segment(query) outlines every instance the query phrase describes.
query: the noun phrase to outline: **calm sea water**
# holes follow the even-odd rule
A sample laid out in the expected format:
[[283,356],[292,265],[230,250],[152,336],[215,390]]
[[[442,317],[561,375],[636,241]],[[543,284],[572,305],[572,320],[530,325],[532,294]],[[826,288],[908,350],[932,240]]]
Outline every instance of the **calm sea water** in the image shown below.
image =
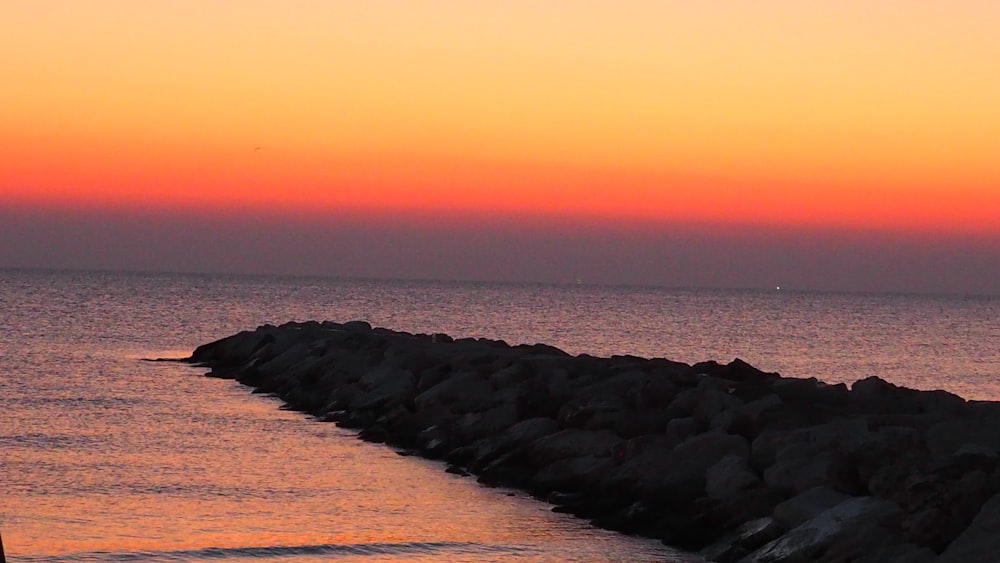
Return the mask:
[[910,387],[947,389],[971,398],[1000,400],[1000,298],[690,290],[501,284],[378,281],[222,276],[0,271],[0,532],[10,561],[402,561],[407,560],[522,561],[687,560],[684,555],[653,542],[598,530],[515,492],[478,486],[473,480],[446,474],[438,463],[398,456],[387,447],[360,442],[349,432],[279,409],[278,403],[231,382],[201,377],[202,371],[179,365],[142,362],[143,357],[186,356],[199,344],[268,322],[365,319],[392,329],[500,338],[512,343],[547,342],[573,353],[657,355],[688,362],[739,357],[763,369],[841,383],[874,374]]

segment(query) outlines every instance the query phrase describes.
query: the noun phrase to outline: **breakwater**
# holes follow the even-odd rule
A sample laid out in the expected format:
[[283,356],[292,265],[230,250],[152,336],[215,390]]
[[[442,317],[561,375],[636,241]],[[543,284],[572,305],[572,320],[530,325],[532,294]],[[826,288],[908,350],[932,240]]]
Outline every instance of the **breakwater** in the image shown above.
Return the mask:
[[543,344],[510,346],[501,341],[396,332],[363,323],[309,322],[260,327],[199,347],[188,361],[211,368],[210,376],[230,378],[282,398],[291,407],[357,430],[362,439],[391,444],[411,453],[446,460],[450,472],[473,474],[481,483],[522,488],[555,504],[554,509],[589,519],[598,526],[657,538],[719,562],[878,561],[994,561],[1000,545],[994,531],[1000,522],[999,405],[988,402],[970,402],[944,391],[914,391],[871,377],[847,387],[763,372],[743,362],[684,364],[663,359],[573,356]]

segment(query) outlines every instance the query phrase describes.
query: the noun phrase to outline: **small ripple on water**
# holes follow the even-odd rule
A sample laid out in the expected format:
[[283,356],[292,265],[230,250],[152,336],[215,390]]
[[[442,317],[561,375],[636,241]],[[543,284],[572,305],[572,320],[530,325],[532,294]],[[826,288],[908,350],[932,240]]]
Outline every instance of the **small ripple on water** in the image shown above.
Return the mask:
[[331,544],[288,546],[273,546],[217,548],[213,547],[188,550],[164,551],[117,551],[109,552],[99,551],[71,553],[57,556],[47,555],[32,555],[17,557],[20,562],[114,562],[147,561],[178,562],[212,560],[269,559],[300,556],[322,556],[335,559],[360,557],[367,558],[377,558],[383,556],[433,557],[467,555],[515,557],[536,554],[536,550],[528,547],[507,545],[491,545],[467,542],[405,542],[401,543]]

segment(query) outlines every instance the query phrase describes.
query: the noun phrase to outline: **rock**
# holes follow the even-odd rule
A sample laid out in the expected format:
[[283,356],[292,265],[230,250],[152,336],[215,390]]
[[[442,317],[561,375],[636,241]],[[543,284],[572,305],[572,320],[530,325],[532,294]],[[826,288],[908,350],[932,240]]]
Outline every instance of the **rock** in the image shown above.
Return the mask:
[[762,470],[778,461],[807,457],[839,448],[853,449],[870,438],[866,420],[859,418],[853,418],[839,421],[790,430],[766,431],[753,441],[751,460],[754,467]]
[[453,465],[449,464],[446,468],[446,472],[460,476],[469,476],[469,473],[460,467]]
[[612,448],[621,441],[619,437],[609,431],[588,431],[567,429],[541,438],[536,440],[528,446],[532,463],[537,467],[543,467],[558,460],[570,458],[588,456],[612,458]]
[[569,492],[586,491],[598,485],[603,478],[612,468],[613,462],[609,456],[584,455],[580,456],[556,460],[540,468],[531,479],[530,488],[535,495],[543,496],[555,491],[564,493]]
[[[878,554],[882,557],[875,561],[886,561],[900,557],[911,558],[914,554],[914,549],[900,549],[906,543],[901,543],[898,536],[893,529],[882,525],[874,525],[859,528],[840,538],[833,544],[817,559],[817,563],[830,563],[853,562]],[[918,553],[926,550],[913,546]]]
[[462,443],[467,443],[498,434],[511,427],[519,422],[516,404],[504,403],[485,411],[479,412],[469,412],[459,417],[455,422],[454,431]]
[[706,430],[697,420],[692,417],[672,418],[666,425],[665,434],[671,444],[670,448]]
[[487,410],[495,405],[494,388],[482,377],[476,373],[467,371],[453,376],[431,387],[414,398],[414,403],[418,409],[428,408],[434,405],[442,405],[446,406],[455,413],[478,412]]
[[1000,417],[990,417],[992,418],[971,419],[965,418],[948,420],[934,425],[926,432],[926,441],[932,456],[938,458],[950,455],[966,444],[975,444],[994,451],[1000,450],[1000,433],[996,433],[996,428],[1000,427]]
[[685,389],[677,394],[666,408],[666,413],[669,419],[674,419],[688,417],[692,416],[700,400],[702,390],[697,389]]
[[711,431],[690,438],[674,447],[674,454],[706,470],[723,457],[730,455],[746,460],[749,456],[750,448],[745,438],[720,431]]
[[610,413],[620,413],[626,409],[623,398],[599,396],[586,399],[576,399],[568,401],[559,408],[556,418],[563,427],[581,429],[588,425],[594,417]]
[[1000,534],[997,533],[1000,528],[1000,495],[995,495],[984,504],[967,529],[952,542],[936,561],[936,563],[971,563],[996,561],[1000,550]]
[[341,326],[342,329],[350,332],[363,333],[371,332],[373,329],[371,324],[366,321],[360,320],[356,320],[344,322]]
[[830,385],[819,381],[814,378],[803,379],[799,378],[783,378],[774,381],[770,386],[770,390],[779,396],[788,405],[808,406],[800,412],[804,417],[798,425],[818,424],[842,417],[850,401],[850,393],[844,384]]
[[780,377],[777,373],[769,372],[764,372],[758,369],[738,358],[736,358],[728,364],[721,365],[714,361],[703,362],[695,364],[692,366],[697,372],[712,376],[737,382],[755,383],[758,384],[774,380]]
[[805,563],[819,560],[825,551],[838,541],[868,527],[878,526],[898,516],[900,511],[899,507],[888,501],[871,497],[860,497],[847,500],[823,512],[762,547],[740,561],[747,563]]
[[733,529],[748,521],[764,517],[771,517],[776,506],[786,498],[780,492],[765,486],[759,486],[739,491],[725,498],[702,497],[694,501],[688,509],[690,519],[702,527],[716,531],[710,540],[718,536],[718,532]]
[[451,472],[475,474],[481,483],[519,487],[558,500],[557,510],[577,514],[603,526],[658,538],[677,546],[698,549],[720,561],[887,561],[922,563],[945,551],[942,560],[986,561],[997,550],[988,531],[1000,527],[996,497],[1000,490],[1000,403],[968,402],[948,392],[907,390],[875,377],[858,381],[851,387],[765,373],[737,359],[726,365],[708,361],[693,367],[663,359],[575,356],[546,345],[511,346],[500,340],[401,333],[355,321],[266,325],[198,347],[188,361],[210,368],[210,375],[233,379],[286,401],[284,405],[359,431],[359,437],[448,461]]
[[824,486],[817,486],[793,497],[777,505],[774,511],[774,519],[785,528],[790,529],[800,525],[827,510],[851,498]]
[[763,474],[764,482],[769,486],[783,491],[789,494],[798,494],[812,488],[826,484],[830,481],[831,470],[834,466],[834,457],[827,453],[813,456],[806,455],[781,460],[765,470]]
[[852,400],[866,410],[887,413],[912,413],[919,412],[920,408],[916,402],[915,392],[892,384],[876,376],[871,376],[854,383],[851,388],[851,396]]
[[663,515],[664,511],[662,507],[645,501],[639,500],[617,509],[608,514],[607,513],[593,520],[594,524],[602,528],[632,534],[640,534],[654,537],[658,535],[655,531],[657,528],[657,524]]
[[739,492],[756,486],[761,483],[760,477],[754,472],[745,458],[738,455],[727,455],[710,467],[706,473],[706,493],[711,497],[717,499],[729,498]]
[[670,451],[654,448],[637,452],[630,456],[610,474],[606,483],[610,490],[627,492],[639,497],[652,496],[669,503],[682,503],[701,495],[704,491],[707,470],[722,458],[729,454],[746,459],[749,449],[746,439],[716,431],[695,436],[676,446]]
[[767,427],[776,421],[781,420],[785,410],[785,403],[778,395],[771,393],[745,404],[738,408],[733,417],[727,430],[733,433],[742,435],[749,439],[755,438]]
[[919,393],[916,397],[916,403],[921,411],[932,414],[939,414],[954,415],[959,414],[963,411],[967,404],[966,400],[952,393],[941,390],[932,390]]
[[707,427],[724,430],[729,427],[739,408],[743,406],[743,401],[738,398],[724,391],[709,389],[702,394],[693,414],[694,418]]
[[771,517],[763,517],[748,521],[739,527],[720,538],[712,544],[702,549],[700,553],[706,560],[718,563],[730,563],[736,561],[769,542],[779,538],[785,529]]

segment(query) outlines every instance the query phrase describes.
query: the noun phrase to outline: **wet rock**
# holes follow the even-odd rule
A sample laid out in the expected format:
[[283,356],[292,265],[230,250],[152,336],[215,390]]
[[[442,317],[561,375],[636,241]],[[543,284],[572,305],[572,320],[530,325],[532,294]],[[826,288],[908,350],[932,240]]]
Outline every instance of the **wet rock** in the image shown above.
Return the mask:
[[[935,552],[927,548],[907,543],[899,543],[901,544],[883,546],[861,554],[854,559],[855,563],[930,563],[935,561],[938,556]],[[972,560],[965,562],[972,563]]]

